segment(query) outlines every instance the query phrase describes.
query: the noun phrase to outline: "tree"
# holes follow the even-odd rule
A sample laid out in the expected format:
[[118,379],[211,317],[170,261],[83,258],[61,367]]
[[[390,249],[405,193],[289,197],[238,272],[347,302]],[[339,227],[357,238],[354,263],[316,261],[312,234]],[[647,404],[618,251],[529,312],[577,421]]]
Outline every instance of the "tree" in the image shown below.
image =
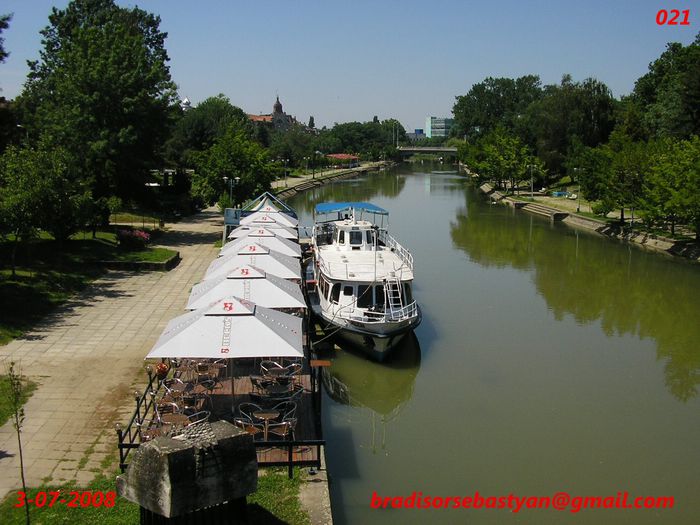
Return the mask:
[[649,65],[649,72],[638,79],[632,95],[643,111],[644,122],[653,137],[673,137],[681,139],[700,134],[700,32],[694,42],[687,46],[677,43],[670,43],[660,57]]
[[553,174],[559,174],[564,166],[565,160],[575,140],[588,147],[595,147],[607,140],[614,127],[615,101],[606,85],[592,78],[587,79],[582,82],[574,82],[569,75],[565,75],[559,85],[549,85],[544,88],[544,94],[541,99],[531,104],[523,116],[521,125],[534,143],[537,154]]
[[653,149],[650,158],[649,174],[645,182],[643,201],[643,214],[650,223],[656,223],[666,220],[670,221],[672,234],[675,233],[675,224],[681,219],[692,226],[696,234],[696,238],[700,238],[700,138],[694,136],[691,140],[679,141],[667,138],[659,141]]
[[[9,23],[12,18],[13,14],[7,14],[5,15],[0,15],[0,35],[1,35],[3,31],[9,27]],[[4,45],[4,38],[0,36],[0,59],[0,63],[3,63],[10,54],[5,50]]]
[[185,112],[181,112],[175,125],[171,136],[166,145],[166,158],[174,165],[178,167],[192,167],[192,153],[206,150],[212,146],[216,140],[225,134],[229,126],[234,123],[246,132],[249,136],[253,136],[253,128],[243,110],[231,104],[230,100],[223,93],[213,97],[209,97],[196,106]]
[[272,170],[267,160],[266,152],[260,145],[248,138],[245,131],[233,122],[224,134],[206,151],[198,152],[193,155],[196,172],[193,182],[192,191],[206,202],[212,204],[222,195],[227,194],[229,189],[223,177],[231,181],[240,178],[233,191],[238,203],[252,196],[268,190],[273,179]]
[[[6,369],[9,386],[5,401],[9,406],[12,425],[16,432],[20,462],[20,472],[23,492],[27,492],[24,468],[21,434],[25,416],[23,405],[26,396],[25,387],[22,381],[20,370],[15,370],[15,363],[13,360]],[[26,524],[30,523],[29,505],[25,505]]]
[[11,262],[13,276],[15,275],[17,246],[21,242],[33,237],[41,221],[41,213],[45,187],[43,183],[43,160],[37,152],[30,149],[10,146],[0,158],[0,235],[6,239],[12,241]]
[[315,128],[315,124],[314,117],[312,116],[310,116],[308,124],[308,128],[313,129]]
[[455,123],[453,130],[453,135],[460,137],[466,136],[472,138],[486,135],[500,125],[511,132],[515,129],[518,120],[530,104],[541,98],[542,92],[539,75],[527,75],[517,79],[488,77],[483,81],[473,85],[466,95],[456,97],[457,101],[453,108]]
[[[0,97],[0,153],[4,150],[7,145],[15,138],[17,130],[16,123],[13,112],[9,103],[7,103],[3,97]],[[0,34],[9,27],[9,23],[12,18],[12,14],[0,15]],[[9,54],[4,47],[4,38],[0,35],[0,64],[3,63]]]
[[42,31],[43,45],[39,60],[30,63],[30,73],[19,101],[24,125],[28,128],[30,137],[36,140],[41,135],[49,145],[60,145],[67,149],[76,163],[75,175],[88,182],[95,197],[114,195],[135,199],[145,193],[144,184],[149,169],[157,161],[160,149],[168,133],[171,108],[175,101],[175,85],[171,82],[164,43],[167,35],[159,30],[160,18],[137,8],[121,8],[111,0],[74,0],[63,10],[53,9],[47,27]]

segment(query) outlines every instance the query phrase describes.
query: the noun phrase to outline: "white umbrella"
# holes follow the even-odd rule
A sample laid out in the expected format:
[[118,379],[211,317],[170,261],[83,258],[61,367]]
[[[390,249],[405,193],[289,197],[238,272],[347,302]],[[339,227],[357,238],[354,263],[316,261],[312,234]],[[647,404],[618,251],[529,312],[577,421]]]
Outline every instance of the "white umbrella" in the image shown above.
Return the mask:
[[255,246],[262,246],[288,256],[297,258],[301,258],[301,249],[300,245],[284,238],[273,235],[271,236],[266,235],[253,237],[249,236],[231,241],[225,245],[220,251],[220,255],[224,256],[228,254],[239,252],[248,245]]
[[202,282],[193,287],[186,308],[190,310],[198,309],[224,297],[232,296],[241,297],[258,305],[268,308],[306,308],[305,301],[299,285],[264,272],[264,271],[248,265],[239,267],[235,272]]
[[146,358],[212,358],[303,357],[302,318],[259,306],[236,297],[229,297],[210,304],[206,307],[179,316],[171,320]]
[[249,208],[249,209],[253,211],[276,212],[280,212],[280,209],[273,201],[269,196],[264,196],[258,203]]
[[298,225],[298,220],[282,212],[271,212],[257,211],[240,219],[240,225],[249,225],[273,227],[278,225],[287,227],[296,228]]
[[291,228],[278,225],[275,229],[270,229],[263,226],[259,227],[251,226],[240,226],[231,231],[227,238],[231,240],[246,237],[250,237],[271,236],[275,235],[287,239],[298,241],[299,235],[297,231]]
[[243,266],[254,266],[265,271],[267,275],[272,275],[285,279],[301,280],[301,267],[298,259],[284,255],[264,247],[255,245],[248,245],[236,253],[217,258],[210,264],[203,279],[207,280],[228,275]]

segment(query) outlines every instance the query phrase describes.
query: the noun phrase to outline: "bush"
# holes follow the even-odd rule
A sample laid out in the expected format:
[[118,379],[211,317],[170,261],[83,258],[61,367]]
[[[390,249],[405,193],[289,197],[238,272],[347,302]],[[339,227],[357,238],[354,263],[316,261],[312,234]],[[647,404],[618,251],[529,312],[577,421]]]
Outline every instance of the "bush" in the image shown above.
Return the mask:
[[142,230],[117,230],[116,235],[120,247],[127,250],[141,250],[145,249],[150,240],[150,235]]

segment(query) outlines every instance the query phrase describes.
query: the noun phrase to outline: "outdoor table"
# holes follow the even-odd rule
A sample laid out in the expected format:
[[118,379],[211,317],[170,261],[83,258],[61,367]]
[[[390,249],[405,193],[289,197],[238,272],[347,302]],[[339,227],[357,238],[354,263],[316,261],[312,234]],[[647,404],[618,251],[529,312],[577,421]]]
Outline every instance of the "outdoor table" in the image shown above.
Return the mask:
[[264,410],[262,411],[258,411],[251,413],[254,417],[263,421],[264,423],[264,441],[268,441],[268,434],[269,422],[279,417],[281,412],[274,410]]

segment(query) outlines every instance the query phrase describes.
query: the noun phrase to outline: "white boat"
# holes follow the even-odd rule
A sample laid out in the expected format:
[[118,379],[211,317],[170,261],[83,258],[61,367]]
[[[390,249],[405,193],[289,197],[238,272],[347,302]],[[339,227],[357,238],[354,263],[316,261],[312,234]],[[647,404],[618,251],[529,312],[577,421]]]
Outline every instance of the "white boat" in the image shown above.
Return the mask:
[[[316,219],[312,234],[313,266],[308,272],[313,274],[311,281],[313,288],[308,288],[311,310],[325,322],[329,333],[337,329],[338,335],[381,361],[396,343],[421,322],[421,311],[412,295],[413,274],[413,256],[380,226],[375,224],[377,216],[383,220],[388,215],[387,211],[372,204],[360,202],[322,203],[316,206]],[[363,216],[373,214],[375,221],[363,220]]]

